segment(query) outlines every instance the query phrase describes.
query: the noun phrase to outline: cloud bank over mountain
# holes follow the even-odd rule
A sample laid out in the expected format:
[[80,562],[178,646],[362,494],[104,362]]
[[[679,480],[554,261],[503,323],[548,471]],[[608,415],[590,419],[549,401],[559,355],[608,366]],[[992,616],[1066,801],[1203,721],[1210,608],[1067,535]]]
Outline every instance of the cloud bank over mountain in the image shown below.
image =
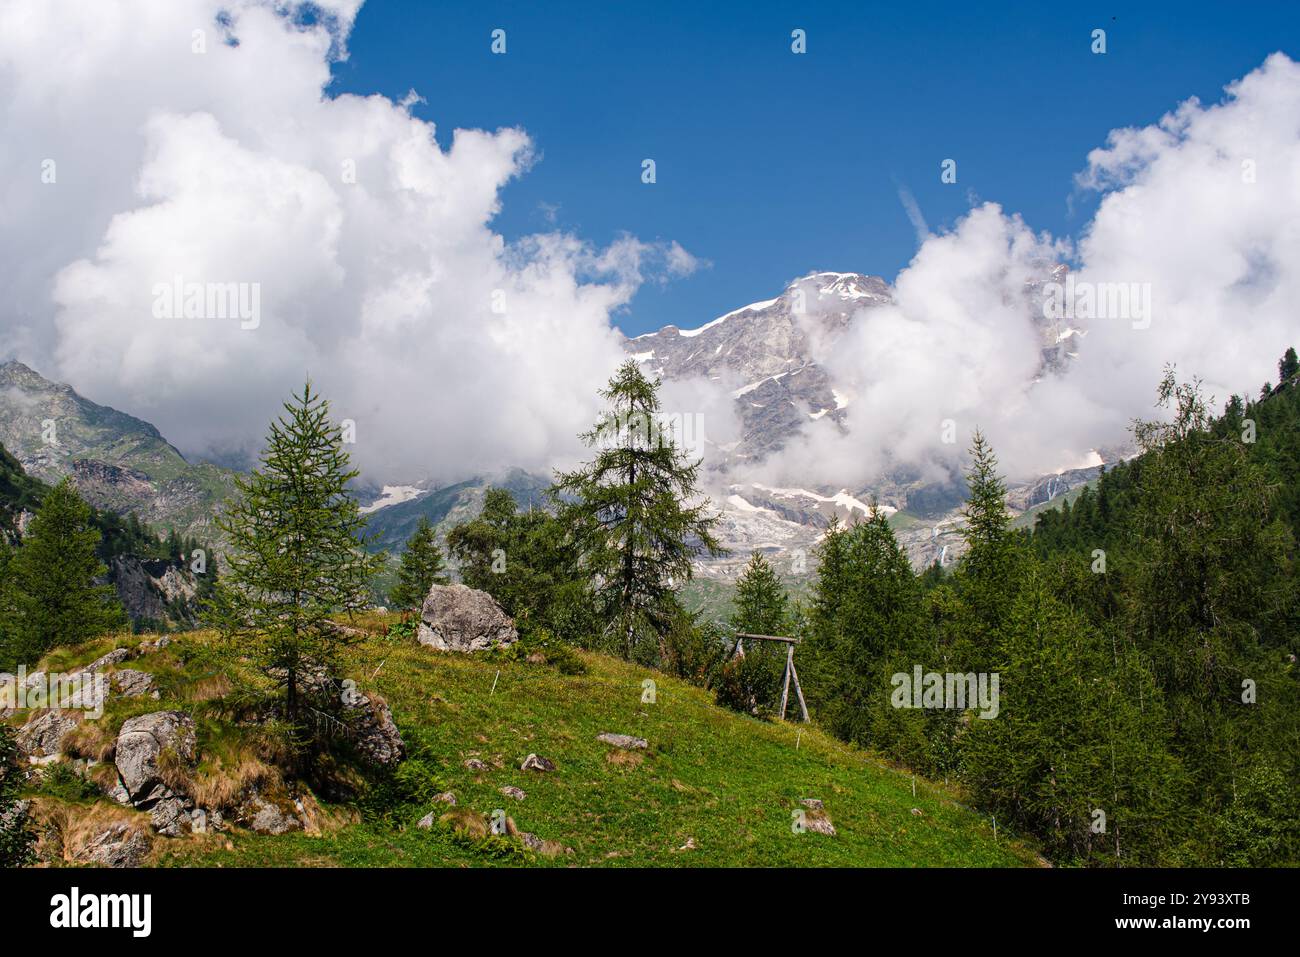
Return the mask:
[[[678,244],[623,237],[603,249],[567,232],[542,233],[509,244],[492,228],[504,187],[534,162],[533,142],[523,130],[459,130],[445,151],[405,100],[327,94],[332,58],[341,57],[360,3],[350,0],[274,6],[254,0],[78,3],[8,0],[0,8],[0,177],[3,352],[73,384],[81,393],[149,420],[187,451],[256,449],[267,419],[307,375],[356,426],[358,462],[375,480],[452,479],[510,464],[540,470],[577,452],[576,434],[591,423],[596,391],[624,355],[610,317],[645,283],[690,274],[699,262]],[[1118,130],[1088,158],[1077,187],[1102,196],[1096,214],[1075,240],[1047,236],[992,202],[978,206],[948,231],[923,232],[916,256],[893,282],[894,304],[870,308],[838,338],[812,336],[815,358],[848,401],[847,436],[830,417],[816,420],[755,478],[851,486],[867,482],[886,464],[915,465],[938,475],[951,469],[976,424],[988,431],[1009,471],[1024,475],[1080,463],[1095,444],[1115,440],[1135,415],[1147,415],[1163,363],[1203,376],[1221,401],[1231,391],[1254,391],[1273,373],[1269,358],[1295,338],[1300,272],[1300,66],[1278,53],[1208,106],[1190,99],[1151,127]],[[1024,304],[1024,283],[1064,260],[1080,287],[1135,284],[1151,293],[1149,316],[1079,317],[1078,353],[1063,376],[1040,376],[1041,336]],[[673,385],[669,408],[705,415],[731,437],[729,382]],[[231,303],[257,304],[257,317],[215,316],[228,288]],[[197,286],[203,306],[187,318],[188,289]],[[957,442],[943,442],[946,422],[956,425]]]
[[[1277,53],[1249,75],[1229,85],[1220,104],[1187,100],[1152,126],[1117,130],[1088,157],[1077,186],[1101,193],[1097,212],[1076,241],[1040,234],[993,202],[977,206],[950,231],[928,237],[894,283],[894,304],[864,309],[841,337],[812,336],[813,356],[838,386],[852,395],[845,435],[832,421],[809,421],[802,441],[794,442],[763,471],[771,482],[791,481],[816,461],[827,483],[850,485],[869,480],[887,462],[926,468],[937,477],[952,469],[976,425],[990,436],[1007,471],[1019,478],[1084,463],[1091,448],[1121,438],[1134,416],[1152,417],[1155,386],[1166,363],[1175,363],[1181,375],[1198,375],[1221,403],[1233,392],[1253,394],[1276,374],[1273,363],[1300,330],[1300,65]],[[1039,333],[1022,291],[1051,261],[1071,264],[1072,314],[1056,324],[1080,330],[1072,359],[1061,375],[1039,375]],[[947,421],[956,424],[958,442],[943,442]]]

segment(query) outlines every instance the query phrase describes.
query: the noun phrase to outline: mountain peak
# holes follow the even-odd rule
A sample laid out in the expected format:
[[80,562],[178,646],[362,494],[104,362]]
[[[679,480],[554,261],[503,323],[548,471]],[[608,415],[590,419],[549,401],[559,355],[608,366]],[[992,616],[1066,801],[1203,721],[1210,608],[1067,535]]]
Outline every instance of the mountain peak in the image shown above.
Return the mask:
[[884,303],[892,300],[889,285],[882,278],[853,272],[836,272],[826,271],[813,273],[792,282],[787,291],[811,282],[822,297],[834,296],[844,300],[867,300],[872,303]]

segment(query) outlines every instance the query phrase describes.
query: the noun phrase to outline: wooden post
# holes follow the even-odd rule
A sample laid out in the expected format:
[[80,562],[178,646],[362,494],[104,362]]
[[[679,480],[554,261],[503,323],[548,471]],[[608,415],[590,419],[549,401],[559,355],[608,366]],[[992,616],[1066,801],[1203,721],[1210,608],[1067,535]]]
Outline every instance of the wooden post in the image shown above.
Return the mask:
[[784,671],[780,708],[780,719],[784,721],[786,712],[791,677],[791,673],[793,666],[793,644],[787,645],[787,658]]
[[798,675],[793,663],[793,646],[791,646],[791,652],[790,667],[795,689],[800,706],[802,719],[807,724],[810,720]]

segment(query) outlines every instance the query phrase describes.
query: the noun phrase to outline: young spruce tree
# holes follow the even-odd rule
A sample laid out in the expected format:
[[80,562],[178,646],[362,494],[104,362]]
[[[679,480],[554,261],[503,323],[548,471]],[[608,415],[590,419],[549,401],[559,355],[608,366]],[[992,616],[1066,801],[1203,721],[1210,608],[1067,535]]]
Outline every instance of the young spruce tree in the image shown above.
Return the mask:
[[421,517],[416,529],[409,539],[401,560],[397,583],[392,590],[390,599],[401,611],[418,610],[434,584],[446,584],[448,579],[443,573],[443,557],[435,538],[434,530],[427,517]]
[[784,635],[789,622],[788,596],[779,576],[761,552],[755,550],[737,582],[734,613],[732,619],[732,624],[738,632],[772,635]]
[[383,557],[364,554],[358,536],[366,521],[344,487],[357,473],[349,468],[349,457],[342,447],[341,429],[330,422],[328,402],[312,392],[310,383],[284,407],[284,414],[271,425],[260,468],[236,482],[239,494],[217,523],[230,539],[229,572],[219,581],[211,615],[220,632],[282,693],[281,711],[290,724],[300,722],[303,696],[316,678],[333,670],[338,652],[348,636],[331,622],[332,616],[366,606],[369,582]]
[[712,533],[719,517],[709,514],[707,501],[689,504],[698,494],[699,460],[691,461],[659,421],[658,383],[647,380],[633,360],[626,361],[600,395],[611,405],[582,440],[598,450],[594,460],[574,472],[558,474],[554,491],[566,524],[580,546],[583,569],[591,578],[606,640],[620,647],[625,658],[650,658],[662,653],[663,641],[678,614],[674,584],[692,578],[691,560],[700,553],[725,554]]

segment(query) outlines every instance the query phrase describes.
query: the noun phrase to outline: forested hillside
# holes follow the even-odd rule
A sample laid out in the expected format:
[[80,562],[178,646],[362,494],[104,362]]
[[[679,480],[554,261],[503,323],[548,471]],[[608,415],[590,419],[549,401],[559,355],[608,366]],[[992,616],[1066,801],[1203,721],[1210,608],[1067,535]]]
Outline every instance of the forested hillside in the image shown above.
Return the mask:
[[[1300,685],[1297,681],[1297,473],[1300,468],[1300,396],[1293,350],[1280,363],[1281,381],[1250,401],[1234,396],[1216,418],[1198,383],[1167,374],[1156,394],[1167,415],[1133,427],[1141,454],[1108,472],[1074,501],[1040,515],[1032,532],[1010,530],[993,451],[976,438],[965,532],[971,550],[955,572],[910,576],[886,523],[876,520],[827,535],[806,632],[810,701],[819,717],[843,737],[883,749],[916,768],[962,778],[979,804],[1042,838],[1052,858],[1069,864],[1265,865],[1300,861]],[[998,674],[1002,699],[996,718],[982,720],[967,710],[908,710],[887,699],[890,678],[919,666],[926,672]]]

